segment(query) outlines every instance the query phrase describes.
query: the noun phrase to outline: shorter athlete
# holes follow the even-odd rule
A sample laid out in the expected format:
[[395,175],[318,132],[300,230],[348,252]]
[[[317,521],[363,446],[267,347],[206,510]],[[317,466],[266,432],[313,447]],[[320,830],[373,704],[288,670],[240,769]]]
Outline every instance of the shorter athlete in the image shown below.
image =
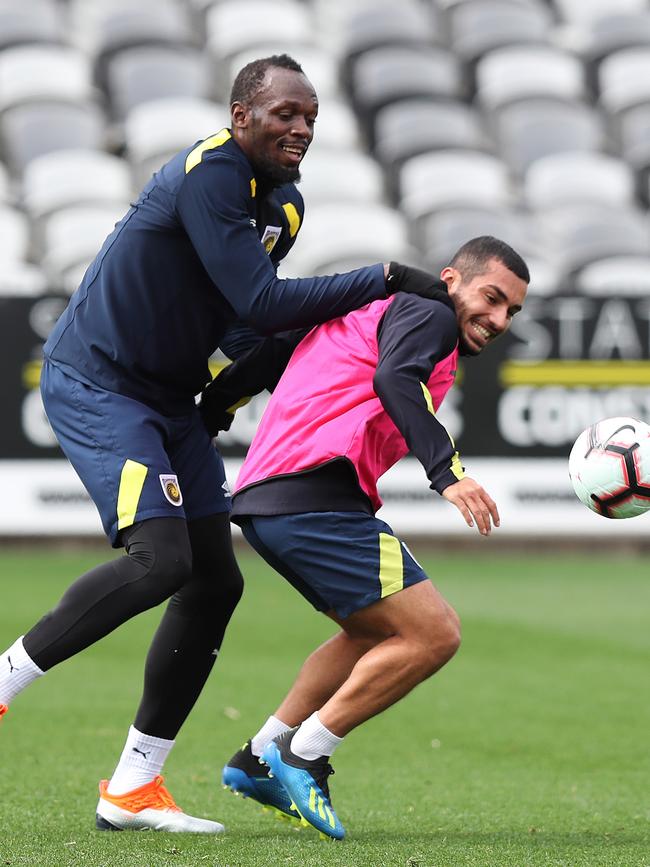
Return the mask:
[[[376,480],[410,450],[421,461],[433,489],[458,508],[468,524],[487,536],[500,523],[496,504],[478,483],[465,475],[453,442],[435,415],[454,379],[458,354],[475,355],[506,330],[524,302],[529,275],[525,262],[507,244],[492,237],[479,237],[466,243],[443,271],[437,300],[399,293],[313,329],[297,346],[271,398],[238,479],[232,513],[249,543],[317,609],[337,623],[341,631],[310,654],[284,700],[255,736],[223,768],[223,784],[339,840],[346,833],[332,805],[327,779],[333,771],[328,760],[348,732],[404,697],[412,688],[433,674],[453,656],[460,644],[459,618],[390,527],[374,515],[381,505]],[[223,372],[222,393],[237,382],[252,384],[245,356]]]

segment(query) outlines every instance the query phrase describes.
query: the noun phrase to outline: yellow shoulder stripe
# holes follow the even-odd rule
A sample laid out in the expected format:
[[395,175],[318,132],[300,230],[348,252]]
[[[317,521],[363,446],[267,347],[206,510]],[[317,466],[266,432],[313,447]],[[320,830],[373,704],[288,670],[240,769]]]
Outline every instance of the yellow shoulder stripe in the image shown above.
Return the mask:
[[290,237],[295,237],[300,227],[300,217],[295,206],[291,203],[286,203],[282,205],[288,220],[289,224]]
[[226,127],[216,134],[207,138],[201,142],[188,154],[185,164],[185,173],[187,174],[193,168],[201,162],[203,154],[206,150],[214,149],[222,145],[231,138],[231,133]]

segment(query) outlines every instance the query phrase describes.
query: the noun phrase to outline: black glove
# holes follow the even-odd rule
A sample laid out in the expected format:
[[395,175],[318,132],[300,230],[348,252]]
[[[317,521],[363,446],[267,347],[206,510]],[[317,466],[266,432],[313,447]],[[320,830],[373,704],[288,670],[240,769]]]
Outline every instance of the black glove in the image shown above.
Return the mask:
[[448,288],[445,282],[420,269],[394,262],[390,262],[388,275],[386,279],[387,294],[391,295],[399,291],[418,295],[427,299],[440,301],[453,309],[453,303],[448,294]]
[[237,409],[249,402],[250,397],[237,399],[229,387],[228,378],[223,376],[226,367],[202,390],[200,402],[198,406],[204,424],[210,436],[215,437],[221,431],[229,431]]
[[229,430],[235,415],[236,409],[248,403],[251,398],[264,390],[273,391],[289,361],[293,351],[300,341],[307,333],[308,329],[300,329],[265,338],[230,364],[226,365],[202,391],[199,407],[205,427],[212,438],[220,432]]

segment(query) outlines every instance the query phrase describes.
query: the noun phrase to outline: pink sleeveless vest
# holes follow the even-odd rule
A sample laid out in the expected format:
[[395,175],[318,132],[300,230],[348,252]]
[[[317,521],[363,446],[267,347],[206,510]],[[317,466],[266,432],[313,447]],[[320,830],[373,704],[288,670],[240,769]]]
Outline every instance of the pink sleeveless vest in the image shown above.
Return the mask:
[[[373,388],[373,378],[378,360],[377,327],[384,312],[393,301],[393,297],[373,302],[344,316],[314,328],[300,343],[269,402],[237,480],[235,492],[267,478],[314,468],[334,458],[345,457],[354,465],[361,486],[377,511],[383,503],[377,492],[377,479],[408,452],[406,442],[384,409]],[[458,351],[457,347],[435,366],[426,385],[436,412],[454,380]]]

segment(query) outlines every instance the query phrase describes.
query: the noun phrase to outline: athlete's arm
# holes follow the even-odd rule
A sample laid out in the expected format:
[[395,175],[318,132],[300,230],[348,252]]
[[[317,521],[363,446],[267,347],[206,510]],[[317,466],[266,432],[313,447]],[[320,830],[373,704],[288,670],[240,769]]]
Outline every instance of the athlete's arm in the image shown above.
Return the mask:
[[435,416],[430,394],[426,386],[435,365],[452,351],[457,341],[457,326],[454,311],[442,302],[432,302],[412,296],[398,295],[385,313],[378,330],[379,357],[374,380],[374,388],[388,414],[405,439],[410,450],[422,463],[433,488],[457,507],[470,527],[476,522],[477,528],[484,535],[490,534],[491,520],[498,526],[499,518],[495,503],[479,484],[465,475],[452,439]]
[[306,328],[262,339],[257,345],[221,370],[202,392],[199,408],[205,425],[211,436],[216,436],[220,430],[229,430],[237,408],[247,403],[250,398],[264,390],[272,391],[275,387],[288,363],[295,348],[307,332]]
[[213,159],[207,158],[187,172],[177,196],[176,210],[206,271],[241,320],[263,334],[311,326],[344,314],[374,300],[387,297],[383,265],[379,264],[334,276],[293,279],[279,279],[267,254],[250,222],[248,204],[251,195],[250,178],[245,176],[245,167],[233,159]]

